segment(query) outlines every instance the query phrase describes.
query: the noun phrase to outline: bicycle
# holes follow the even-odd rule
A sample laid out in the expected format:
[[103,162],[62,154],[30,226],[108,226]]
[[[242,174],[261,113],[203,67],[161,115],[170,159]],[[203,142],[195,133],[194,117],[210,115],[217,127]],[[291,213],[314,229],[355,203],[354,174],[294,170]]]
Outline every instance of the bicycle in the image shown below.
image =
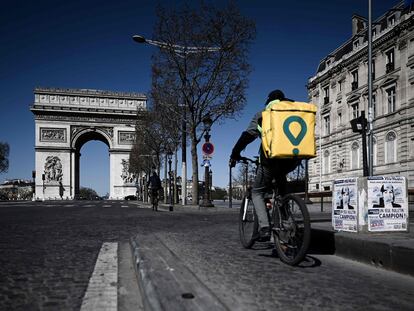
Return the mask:
[[[275,249],[281,261],[289,265],[295,266],[305,258],[310,242],[311,232],[310,217],[305,202],[300,198],[293,194],[287,194],[282,197],[278,192],[277,185],[274,184],[272,193],[270,197],[266,197],[266,209],[269,221],[269,229],[274,241]],[[259,226],[257,216],[252,202],[251,187],[248,187],[241,204],[239,216],[239,230],[240,240],[243,247],[248,249],[252,247],[258,240],[254,238],[258,233]],[[246,164],[249,162],[257,165],[259,161],[243,157],[238,161]]]
[[158,209],[159,195],[158,190],[153,190],[152,188],[150,194],[151,198],[152,210],[154,211],[158,211]]

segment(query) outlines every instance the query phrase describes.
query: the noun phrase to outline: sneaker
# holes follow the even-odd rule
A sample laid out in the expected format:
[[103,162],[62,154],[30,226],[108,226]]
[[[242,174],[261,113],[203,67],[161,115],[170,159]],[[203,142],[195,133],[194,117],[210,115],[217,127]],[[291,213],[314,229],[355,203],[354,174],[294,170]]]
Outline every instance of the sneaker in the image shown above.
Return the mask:
[[271,237],[271,236],[270,232],[269,227],[263,227],[257,232],[256,233],[252,238],[260,242],[265,242],[270,241]]

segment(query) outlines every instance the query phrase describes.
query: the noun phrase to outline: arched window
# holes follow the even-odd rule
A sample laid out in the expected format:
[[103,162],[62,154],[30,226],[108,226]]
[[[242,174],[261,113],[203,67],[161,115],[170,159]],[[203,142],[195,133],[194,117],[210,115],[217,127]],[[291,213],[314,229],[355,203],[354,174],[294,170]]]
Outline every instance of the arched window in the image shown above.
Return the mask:
[[359,167],[359,155],[360,153],[359,146],[358,142],[353,142],[351,146],[351,169],[358,169]]
[[385,141],[385,157],[386,163],[391,163],[396,162],[396,152],[397,136],[395,132],[391,131],[386,134]]
[[324,174],[328,174],[330,171],[330,154],[328,150],[325,150],[323,156],[323,172]]

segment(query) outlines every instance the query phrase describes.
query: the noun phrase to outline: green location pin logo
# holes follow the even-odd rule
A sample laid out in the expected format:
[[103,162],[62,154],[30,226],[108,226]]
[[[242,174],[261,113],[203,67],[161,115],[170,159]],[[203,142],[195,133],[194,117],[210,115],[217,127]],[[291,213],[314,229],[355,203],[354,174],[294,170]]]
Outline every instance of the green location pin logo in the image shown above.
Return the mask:
[[[283,126],[283,130],[285,134],[289,140],[294,146],[298,146],[304,137],[307,132],[307,127],[306,123],[301,117],[297,116],[290,116],[284,121]],[[290,124],[294,122],[295,122],[299,124],[301,129],[297,136],[295,137],[290,130]],[[299,153],[299,149],[295,147],[292,151],[294,155],[298,155]]]

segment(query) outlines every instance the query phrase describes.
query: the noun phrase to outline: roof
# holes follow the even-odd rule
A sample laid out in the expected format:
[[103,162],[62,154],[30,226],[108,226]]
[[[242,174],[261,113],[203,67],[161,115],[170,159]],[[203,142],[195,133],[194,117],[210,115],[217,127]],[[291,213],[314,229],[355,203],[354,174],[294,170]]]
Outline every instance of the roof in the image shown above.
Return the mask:
[[[363,42],[368,41],[368,35],[367,28],[366,28],[349,39],[342,45],[338,48],[332,52],[326,57],[320,61],[317,71],[319,73],[325,70],[327,65],[326,63],[328,60],[333,58],[335,62],[340,60],[346,55],[353,51],[353,42],[356,37],[363,36]],[[414,11],[414,4],[405,5],[403,1],[393,7],[389,10],[383,15],[373,22],[372,25],[379,25],[380,32],[384,31],[387,27],[388,18],[394,13],[400,11],[402,16]],[[364,18],[360,16],[355,14],[352,16],[357,16],[361,18]]]

